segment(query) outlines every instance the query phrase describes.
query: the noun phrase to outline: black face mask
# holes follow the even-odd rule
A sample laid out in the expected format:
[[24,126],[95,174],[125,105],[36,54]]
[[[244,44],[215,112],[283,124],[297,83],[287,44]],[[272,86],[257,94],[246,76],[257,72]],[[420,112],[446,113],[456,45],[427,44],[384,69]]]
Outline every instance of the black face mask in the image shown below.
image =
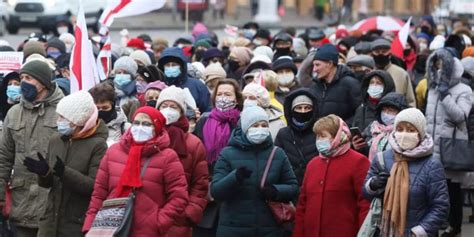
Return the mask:
[[113,107],[111,110],[107,111],[99,111],[98,113],[98,117],[104,121],[105,123],[109,123],[110,122],[116,118],[117,118],[117,113],[115,109]]
[[199,61],[197,62],[201,61],[202,58],[205,52],[205,50],[197,50],[196,52],[195,50],[195,55],[196,61]]
[[379,69],[384,69],[390,62],[390,55],[373,55],[373,56],[375,63]]
[[354,74],[356,79],[360,81],[362,81],[366,74],[365,71],[355,71]]
[[238,62],[233,60],[230,60],[228,61],[229,69],[232,73],[233,72],[237,71],[239,67],[240,67]]
[[421,74],[424,74],[426,72],[426,68],[427,56],[425,55],[418,55],[417,58],[416,62],[414,66],[415,71]]
[[288,56],[292,53],[291,52],[290,48],[276,48],[276,55],[281,56]]
[[429,35],[431,35],[431,31],[429,27],[427,26],[422,26],[421,28],[421,32],[425,33]]
[[226,58],[230,55],[230,48],[228,47],[222,47],[222,51],[224,55],[225,59]]
[[146,104],[146,105],[151,107],[156,108],[157,101],[155,100],[149,100],[151,101],[147,101]]
[[293,116],[296,121],[300,123],[304,123],[309,122],[313,115],[313,113],[312,111],[304,113],[300,113],[300,112],[293,111]]

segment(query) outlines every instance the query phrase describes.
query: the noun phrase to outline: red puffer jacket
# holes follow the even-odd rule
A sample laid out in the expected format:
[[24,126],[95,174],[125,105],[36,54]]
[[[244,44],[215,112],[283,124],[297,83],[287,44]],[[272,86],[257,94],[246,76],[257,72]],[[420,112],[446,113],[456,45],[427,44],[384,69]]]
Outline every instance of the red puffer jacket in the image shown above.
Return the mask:
[[[169,149],[169,135],[164,131],[155,141],[155,143],[148,144],[143,148],[142,155],[142,166],[144,163],[145,159],[152,159],[149,164],[142,179],[143,186],[137,191],[135,202],[132,230],[130,237],[154,236],[165,236],[170,227],[173,225],[174,221],[184,210],[188,201],[187,184],[183,168],[176,153],[171,149]],[[86,216],[85,222],[83,228],[83,232],[87,232],[90,228],[94,219],[104,200],[113,197],[116,188],[126,164],[132,138],[129,131],[123,137],[119,144],[115,144],[109,148],[101,162],[96,178],[94,189]]]
[[188,183],[189,200],[184,212],[182,214],[176,221],[176,225],[169,230],[167,234],[168,237],[192,237],[192,227],[199,223],[202,217],[205,208],[207,204],[207,197],[209,185],[208,165],[206,159],[206,151],[201,141],[195,136],[191,134],[186,134],[186,143],[188,154],[180,159],[184,169]]

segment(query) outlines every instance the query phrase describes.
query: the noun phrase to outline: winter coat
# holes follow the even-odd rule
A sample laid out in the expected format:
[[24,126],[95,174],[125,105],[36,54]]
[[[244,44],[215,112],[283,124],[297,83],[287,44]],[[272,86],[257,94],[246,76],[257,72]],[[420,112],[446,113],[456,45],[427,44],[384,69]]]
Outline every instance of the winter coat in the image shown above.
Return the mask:
[[208,168],[206,158],[206,152],[203,144],[194,134],[186,134],[186,145],[188,153],[186,156],[179,158],[183,166],[188,186],[189,199],[184,211],[180,217],[175,222],[175,224],[166,235],[170,237],[179,237],[192,236],[192,227],[199,223],[207,203],[207,197],[209,185],[209,179]]
[[361,103],[362,96],[361,98],[360,84],[348,67],[344,65],[337,65],[337,71],[333,80],[330,84],[326,84],[323,80],[315,79],[314,78],[312,88],[318,100],[318,104],[319,116],[322,117],[330,114],[334,114],[340,117],[349,124],[351,124],[354,115],[357,108]]
[[[151,159],[142,179],[143,186],[136,191],[132,228],[130,237],[153,236],[164,236],[174,223],[174,221],[184,210],[188,201],[187,184],[185,174],[182,166],[177,155],[173,150],[168,148],[170,142],[168,134],[164,131],[156,143],[143,147],[141,163],[143,167],[146,159]],[[108,149],[100,164],[95,181],[94,189],[86,216],[83,228],[83,232],[87,232],[90,228],[97,213],[105,200],[114,197],[116,188],[127,162],[130,145],[132,140],[131,133],[127,132],[120,141]]]
[[377,120],[377,104],[373,104],[373,103],[369,101],[369,96],[367,92],[371,79],[375,76],[377,76],[383,80],[384,86],[384,90],[381,98],[390,92],[395,91],[395,86],[393,80],[390,75],[386,72],[377,70],[370,73],[365,76],[363,80],[361,89],[363,97],[363,102],[356,110],[352,126],[357,127],[362,131],[374,121]]
[[306,126],[302,128],[296,126],[293,121],[293,112],[291,108],[291,104],[296,97],[300,95],[305,95],[312,99],[314,105],[317,105],[317,100],[311,90],[306,88],[301,88],[289,94],[286,98],[284,107],[285,109],[285,116],[288,122],[288,126],[281,129],[275,139],[275,146],[281,147],[287,155],[298,181],[298,184],[301,185],[303,180],[307,165],[311,159],[318,155],[318,152],[315,143],[316,137],[313,132],[313,126],[318,117],[317,118],[318,112],[317,107],[314,107],[312,119],[308,122]]
[[327,159],[318,156],[309,163],[307,169],[301,189],[296,214],[295,226],[293,234],[294,237],[322,237],[345,236],[356,236],[358,231],[364,220],[367,214],[370,204],[364,197],[362,191],[363,182],[369,168],[370,164],[367,158],[354,150],[350,149],[345,154]]
[[127,120],[127,118],[121,109],[117,112],[117,116],[118,117],[106,124],[108,129],[108,134],[107,143],[109,147],[114,144],[120,141],[120,139],[125,132],[131,125]]
[[23,164],[23,161],[27,156],[37,158],[37,151],[46,157],[48,153],[48,145],[51,137],[57,133],[57,118],[56,107],[58,103],[64,96],[60,88],[55,85],[50,95],[36,105],[22,98],[19,104],[12,107],[9,111],[4,121],[3,133],[0,142],[0,200],[4,201],[5,193],[5,185],[10,179],[13,168],[14,174],[11,181],[12,191],[12,208],[10,219],[12,222],[19,226],[31,228],[38,228],[38,223],[44,211],[47,199],[47,190],[39,187],[36,174],[29,172]]
[[[421,158],[411,161],[407,161],[410,178],[409,183],[409,192],[406,222],[405,236],[411,236],[410,232],[413,227],[420,225],[429,236],[437,236],[438,231],[445,221],[447,221],[449,208],[449,196],[443,166],[440,161],[432,156]],[[374,158],[365,180],[364,193],[369,200],[375,197],[373,192],[369,188],[370,179],[374,176],[382,172],[390,173],[394,162],[394,154],[393,150],[388,150],[382,153],[385,165],[383,170],[380,169],[381,165],[378,160],[378,157]]]
[[107,149],[106,141],[108,133],[105,123],[100,119],[99,125],[96,131],[92,136],[82,139],[78,139],[62,140],[59,134],[52,137],[48,148],[49,154],[49,166],[54,168],[57,158],[61,159],[65,166],[63,177],[59,178],[51,173],[46,177],[39,176],[38,180],[41,187],[50,188],[46,209],[40,221],[38,237],[52,237],[56,236],[81,237],[83,236],[81,229],[93,189],[96,173],[101,160]]
[[[182,78],[174,85],[183,89],[188,88],[195,101],[197,106],[201,113],[207,112],[211,110],[211,106],[210,95],[209,91],[206,85],[199,80],[194,78],[190,78],[187,73],[187,61],[184,55],[182,50],[178,48],[170,48],[163,51],[161,55],[160,62],[165,61],[170,58],[173,58],[177,60],[181,66]],[[160,70],[164,71],[164,65],[160,64],[159,65]]]
[[[440,79],[435,79],[437,74],[432,57],[428,58],[428,92],[426,112],[427,126],[427,133],[432,136],[435,144],[433,156],[437,159],[441,159],[440,154],[440,137],[447,138],[452,138],[455,131],[455,139],[468,140],[468,133],[466,125],[466,119],[471,110],[473,101],[473,94],[471,88],[467,85],[461,82],[461,77],[457,78],[453,76],[456,67],[448,57],[453,57],[450,55],[445,56],[442,52],[438,52],[438,56],[446,67],[443,67],[440,75]],[[437,80],[442,80],[447,81],[449,86],[448,94],[442,101],[436,85]],[[461,182],[465,173],[461,172],[446,171],[446,176],[454,182]],[[449,61],[452,65],[448,65]]]
[[[283,236],[283,229],[276,223],[268,206],[260,190],[260,182],[268,159],[273,148],[273,142],[269,136],[264,143],[256,145],[249,142],[240,127],[237,127],[232,134],[228,146],[223,149],[215,166],[213,179],[211,186],[211,196],[216,200],[222,202],[220,210],[219,221],[217,231],[217,236],[233,237],[252,236],[265,236],[269,237],[278,236]],[[272,185],[277,191],[277,201],[289,201],[295,198],[298,192],[298,186],[297,181],[290,164],[283,150],[279,148],[277,148],[265,185]],[[240,167],[245,167],[253,171],[250,177],[240,182],[236,179],[236,170]]]
[[136,93],[136,81],[133,80],[122,88],[120,89],[116,87],[115,88],[115,92],[117,96],[117,100],[116,103],[126,116],[128,121],[132,121],[136,110],[140,107],[140,103],[138,100]]
[[413,88],[409,74],[402,68],[394,64],[390,63],[389,64],[385,69],[385,71],[389,73],[391,75],[395,85],[396,91],[404,95],[406,95],[405,96],[410,107],[414,107],[416,106],[416,102],[415,95],[413,89]]
[[281,129],[287,126],[285,122],[283,113],[279,110],[275,108],[272,106],[269,107],[264,109],[269,117],[269,127],[272,139],[275,140],[280,129]]

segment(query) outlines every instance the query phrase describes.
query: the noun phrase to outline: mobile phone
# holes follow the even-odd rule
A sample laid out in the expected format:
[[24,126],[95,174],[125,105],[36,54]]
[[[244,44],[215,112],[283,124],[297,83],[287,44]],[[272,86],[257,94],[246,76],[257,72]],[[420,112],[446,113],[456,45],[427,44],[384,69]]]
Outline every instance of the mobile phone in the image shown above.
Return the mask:
[[358,136],[362,138],[362,135],[360,129],[357,127],[351,127],[350,130],[352,137]]

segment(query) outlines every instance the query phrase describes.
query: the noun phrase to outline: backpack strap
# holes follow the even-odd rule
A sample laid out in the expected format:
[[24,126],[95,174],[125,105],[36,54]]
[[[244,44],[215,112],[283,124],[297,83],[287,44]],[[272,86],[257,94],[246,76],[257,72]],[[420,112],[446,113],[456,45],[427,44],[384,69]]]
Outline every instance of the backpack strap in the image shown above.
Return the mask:
[[268,159],[266,165],[264,173],[261,180],[260,188],[264,188],[264,186],[269,170],[274,157],[276,151],[278,147],[276,146],[274,146]]

